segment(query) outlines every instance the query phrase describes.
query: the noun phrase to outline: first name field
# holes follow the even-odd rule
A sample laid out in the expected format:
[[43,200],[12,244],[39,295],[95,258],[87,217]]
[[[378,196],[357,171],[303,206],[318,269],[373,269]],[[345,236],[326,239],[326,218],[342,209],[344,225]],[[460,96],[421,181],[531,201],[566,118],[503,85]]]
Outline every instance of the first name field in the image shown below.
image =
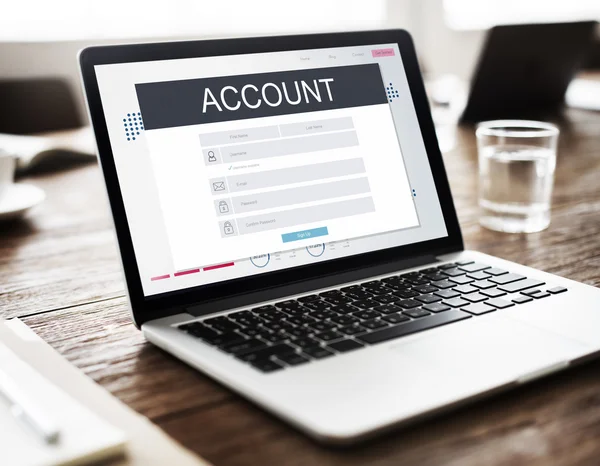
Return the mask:
[[268,158],[272,157],[322,151],[357,146],[358,141],[351,116],[321,120],[230,130],[203,134],[199,135],[204,161],[207,166],[219,164]]

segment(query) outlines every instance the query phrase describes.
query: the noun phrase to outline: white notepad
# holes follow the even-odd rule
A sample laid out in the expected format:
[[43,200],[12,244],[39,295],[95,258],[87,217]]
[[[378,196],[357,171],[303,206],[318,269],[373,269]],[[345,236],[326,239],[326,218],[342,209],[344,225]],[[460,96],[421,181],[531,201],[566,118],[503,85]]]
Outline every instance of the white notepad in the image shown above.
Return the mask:
[[15,382],[22,396],[37,405],[40,410],[60,428],[60,436],[57,444],[47,444],[31,430],[16,419],[10,412],[10,405],[0,396],[0,464],[14,466],[78,465],[107,458],[124,453],[126,437],[123,431],[109,424],[30,367],[5,345],[0,342],[0,369]]

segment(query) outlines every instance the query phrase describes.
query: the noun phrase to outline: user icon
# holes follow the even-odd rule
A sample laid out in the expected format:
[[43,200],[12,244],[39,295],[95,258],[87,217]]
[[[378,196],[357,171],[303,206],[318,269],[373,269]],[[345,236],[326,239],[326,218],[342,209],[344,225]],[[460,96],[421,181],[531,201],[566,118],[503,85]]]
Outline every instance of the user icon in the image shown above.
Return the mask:
[[208,151],[208,161],[209,163],[213,162],[217,162],[217,160],[214,151],[210,150],[212,151]]

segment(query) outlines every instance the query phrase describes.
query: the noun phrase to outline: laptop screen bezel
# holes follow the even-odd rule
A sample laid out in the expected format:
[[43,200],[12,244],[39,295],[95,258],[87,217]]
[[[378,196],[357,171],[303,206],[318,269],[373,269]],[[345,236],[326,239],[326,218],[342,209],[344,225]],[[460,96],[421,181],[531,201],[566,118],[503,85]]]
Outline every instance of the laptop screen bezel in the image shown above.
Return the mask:
[[[133,317],[136,325],[181,311],[183,307],[216,301],[231,297],[337,274],[341,272],[393,262],[423,255],[438,255],[463,249],[463,242],[420,71],[411,37],[404,29],[375,31],[234,39],[172,42],[93,47],[84,49],[79,56],[82,78],[91,120],[96,137],[99,161],[104,176],[119,246]],[[403,64],[448,233],[446,237],[384,249],[287,269],[144,297],[139,271],[114,160],[95,72],[96,65],[142,62],[216,56],[385,44],[398,43]]]

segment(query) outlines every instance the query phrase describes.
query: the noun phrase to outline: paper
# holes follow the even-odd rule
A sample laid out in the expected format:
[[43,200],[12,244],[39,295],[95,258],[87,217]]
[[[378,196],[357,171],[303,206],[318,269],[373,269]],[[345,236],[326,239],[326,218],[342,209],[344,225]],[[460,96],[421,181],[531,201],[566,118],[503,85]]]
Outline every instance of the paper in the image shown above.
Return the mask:
[[20,358],[4,344],[0,341],[0,366],[3,372],[15,382],[21,395],[28,401],[38,406],[47,418],[56,423],[60,430],[59,440],[56,445],[46,443],[27,426],[20,423],[10,412],[10,405],[2,399],[0,403],[0,454],[3,464],[14,466],[80,464],[93,459],[103,459],[123,452],[126,438],[124,432],[112,426],[43,377]]
[[[32,368],[106,422],[126,434],[127,440],[125,448],[126,456],[106,464],[143,466],[162,465],[193,466],[204,466],[209,464],[175,442],[147,419],[129,408],[70,364],[17,318],[0,324],[0,343],[7,347]],[[0,432],[5,432],[0,424]],[[4,445],[1,436],[0,445]]]
[[576,78],[571,82],[567,90],[565,98],[566,102],[569,107],[600,111],[600,81],[580,78]]

